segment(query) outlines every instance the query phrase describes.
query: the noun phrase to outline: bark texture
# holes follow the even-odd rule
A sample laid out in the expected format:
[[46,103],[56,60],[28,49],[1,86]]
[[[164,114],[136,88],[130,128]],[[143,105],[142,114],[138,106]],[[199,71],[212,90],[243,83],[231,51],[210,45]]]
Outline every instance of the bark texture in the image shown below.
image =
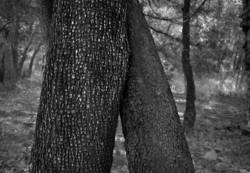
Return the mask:
[[111,168],[115,133],[121,92],[125,79],[128,61],[128,44],[126,32],[126,16],[127,4],[126,0],[54,0],[51,23],[51,31],[47,55],[39,107],[37,118],[34,143],[31,160],[32,164],[31,173],[109,173]]
[[125,139],[128,162],[130,173],[194,173],[194,169],[186,140],[185,139],[183,131],[172,94],[165,74],[155,47],[154,42],[143,14],[142,9],[137,0],[128,0],[128,28],[129,40],[131,48],[131,55],[128,74],[125,91],[124,92],[121,113],[122,122]]
[[242,21],[241,26],[243,31],[245,35],[245,43],[243,47],[245,51],[245,70],[247,77],[247,85],[248,89],[247,89],[248,107],[247,115],[248,123],[248,127],[250,128],[250,92],[250,2],[247,0],[242,0],[243,4],[243,12],[241,16],[242,17]]
[[187,132],[193,129],[195,122],[196,117],[195,100],[195,83],[194,83],[192,67],[190,61],[190,0],[184,0],[183,15],[183,22],[182,37],[183,35],[182,41],[183,45],[182,56],[182,64],[186,82],[186,108],[184,114],[184,127],[186,132]]

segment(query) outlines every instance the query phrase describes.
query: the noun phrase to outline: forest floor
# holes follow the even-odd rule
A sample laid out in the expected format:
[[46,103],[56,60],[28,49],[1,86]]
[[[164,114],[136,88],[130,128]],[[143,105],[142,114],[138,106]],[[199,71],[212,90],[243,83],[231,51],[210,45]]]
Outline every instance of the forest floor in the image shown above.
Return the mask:
[[[233,96],[228,96],[220,95],[207,100],[197,98],[197,119],[195,128],[192,135],[187,136],[187,138],[196,169],[196,173],[250,173],[250,137],[246,135],[242,134],[242,128],[246,122],[244,113],[246,108],[246,100]],[[17,173],[28,172],[30,153],[33,138],[37,108],[39,100],[41,82],[38,80],[24,80],[19,83],[17,89],[11,92],[0,92],[0,173]],[[122,134],[121,126],[119,123],[116,138],[116,146],[114,152],[114,159],[112,173],[128,173],[126,154],[123,147],[124,141]],[[175,98],[181,120],[185,106],[185,96],[182,94],[175,93]]]

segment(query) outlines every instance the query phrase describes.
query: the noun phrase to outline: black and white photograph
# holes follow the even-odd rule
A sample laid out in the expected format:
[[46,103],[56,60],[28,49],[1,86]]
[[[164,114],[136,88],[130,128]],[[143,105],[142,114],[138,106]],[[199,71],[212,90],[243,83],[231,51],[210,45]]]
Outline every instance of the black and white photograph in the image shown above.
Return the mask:
[[0,173],[250,173],[250,0],[0,0]]

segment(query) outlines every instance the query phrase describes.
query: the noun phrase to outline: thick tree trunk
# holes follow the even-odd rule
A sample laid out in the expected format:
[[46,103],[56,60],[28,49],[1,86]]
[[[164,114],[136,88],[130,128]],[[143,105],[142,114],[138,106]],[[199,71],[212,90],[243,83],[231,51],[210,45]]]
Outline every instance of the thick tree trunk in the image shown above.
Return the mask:
[[195,122],[196,117],[195,102],[195,86],[193,76],[192,67],[190,61],[190,0],[184,0],[183,15],[183,28],[182,32],[183,38],[182,40],[183,44],[182,59],[183,71],[185,76],[186,84],[186,108],[184,114],[184,127],[187,132],[193,129]]
[[145,19],[142,12],[142,9],[136,0],[129,0],[128,11],[128,19],[129,39],[132,52],[125,91],[124,92],[121,113],[122,123],[125,139],[128,162],[130,173],[194,173],[194,169],[188,147],[184,135],[173,97],[165,74],[156,50],[153,39],[150,33]]
[[32,173],[109,173],[111,168],[115,134],[119,109],[119,105],[122,86],[124,85],[128,61],[128,44],[126,32],[126,18],[127,0],[54,0],[49,48],[47,56],[39,108],[37,118],[35,134],[35,142],[32,151]]
[[245,54],[245,69],[247,77],[247,83],[248,87],[247,91],[248,105],[247,116],[248,122],[248,126],[250,129],[250,2],[247,0],[242,0],[243,4],[243,12],[241,18],[242,16],[242,21],[241,26],[243,31],[245,35],[245,42],[244,46]]

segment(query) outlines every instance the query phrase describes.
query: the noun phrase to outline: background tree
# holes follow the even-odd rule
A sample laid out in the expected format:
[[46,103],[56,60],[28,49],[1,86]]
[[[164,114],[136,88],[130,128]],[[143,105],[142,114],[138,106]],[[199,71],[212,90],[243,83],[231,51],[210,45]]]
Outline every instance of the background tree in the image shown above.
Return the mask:
[[186,131],[193,129],[195,122],[196,115],[195,100],[195,83],[194,83],[192,67],[190,63],[190,0],[184,0],[183,13],[183,18],[182,37],[182,42],[183,46],[182,55],[182,64],[186,82],[186,108],[184,114],[184,126]]
[[14,87],[13,83],[15,83],[16,77],[15,69],[14,68],[12,52],[10,39],[9,38],[9,32],[8,30],[4,30],[1,34],[0,47],[0,82],[4,84],[5,86],[9,88],[13,88]]
[[[191,18],[190,23],[190,55],[192,60],[191,63],[193,67],[194,77],[197,86],[196,89],[196,94],[201,95],[205,98],[221,93],[226,93],[244,92],[245,88],[245,74],[243,68],[242,49],[238,46],[242,44],[242,33],[240,32],[239,21],[237,17],[240,13],[241,9],[241,1],[213,1],[199,0],[197,1],[192,1],[190,8],[190,14]],[[167,63],[171,70],[170,72],[172,77],[171,85],[175,87],[174,91],[182,92],[185,90],[185,86],[183,82],[179,82],[185,79],[182,73],[182,66],[181,62],[182,52],[181,46],[182,42],[182,13],[183,1],[166,1],[163,6],[159,6],[147,3],[144,4],[144,12],[146,16],[154,37],[158,51],[162,61]],[[209,85],[204,84],[209,79]],[[233,27],[228,28],[229,25]]]
[[[34,0],[0,0],[0,32],[7,32],[8,34],[4,42],[10,46],[11,52],[6,59],[9,63],[4,65],[3,68],[7,69],[11,69],[11,74],[13,74],[10,78],[12,85],[15,85],[16,81],[22,77],[25,70],[24,66],[27,60],[29,61],[35,51],[36,53],[33,59],[35,59],[37,54],[42,46],[42,44],[38,46],[40,44],[35,41],[38,39],[42,40],[42,32],[40,24],[38,18],[40,12],[38,6],[37,2]],[[37,46],[38,47],[40,48],[36,51]],[[4,76],[3,72],[0,76]],[[11,66],[13,63],[13,69]],[[5,73],[6,76],[9,73]],[[4,81],[1,82],[4,83]]]

